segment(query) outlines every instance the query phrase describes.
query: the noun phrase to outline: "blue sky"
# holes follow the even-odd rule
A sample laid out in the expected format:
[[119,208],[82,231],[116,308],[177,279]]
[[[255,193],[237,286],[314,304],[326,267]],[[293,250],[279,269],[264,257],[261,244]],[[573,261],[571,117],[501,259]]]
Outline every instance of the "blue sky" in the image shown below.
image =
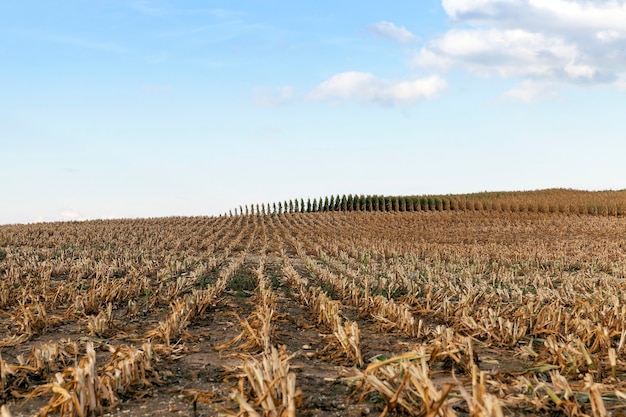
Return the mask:
[[626,0],[457,0],[406,2],[338,1],[174,1],[75,0],[0,2],[0,175],[1,179],[0,223],[179,215],[215,215],[243,204],[336,194],[425,194],[562,187],[588,189],[626,189]]

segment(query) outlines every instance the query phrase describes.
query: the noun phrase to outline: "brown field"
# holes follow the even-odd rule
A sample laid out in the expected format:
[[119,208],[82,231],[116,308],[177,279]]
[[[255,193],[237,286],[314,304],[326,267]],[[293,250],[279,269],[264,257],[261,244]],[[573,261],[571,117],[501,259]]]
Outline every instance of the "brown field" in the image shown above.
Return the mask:
[[615,210],[544,209],[512,210],[514,203],[477,209],[392,212],[336,212],[54,223],[0,227],[0,400],[7,415],[155,415],[342,416],[346,415],[493,416],[507,415],[574,416],[626,415],[626,218]]

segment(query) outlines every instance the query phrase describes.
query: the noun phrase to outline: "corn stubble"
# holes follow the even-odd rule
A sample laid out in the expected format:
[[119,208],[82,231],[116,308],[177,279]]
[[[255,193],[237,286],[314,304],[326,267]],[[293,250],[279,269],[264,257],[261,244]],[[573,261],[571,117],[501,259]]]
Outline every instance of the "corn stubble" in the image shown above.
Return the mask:
[[99,415],[121,403],[120,396],[125,395],[136,385],[147,386],[153,385],[150,379],[159,378],[151,365],[153,353],[151,345],[147,343],[140,349],[124,345],[112,348],[112,355],[110,361],[99,369],[96,364],[96,353],[92,343],[87,343],[86,348],[86,354],[75,366],[65,368],[63,372],[57,372],[50,383],[41,385],[31,392],[27,397],[51,396],[48,404],[41,409],[39,414],[44,417],[51,413],[58,413],[63,416],[84,416]]
[[243,361],[242,370],[237,389],[233,391],[232,396],[239,406],[239,412],[228,413],[232,415],[279,417],[295,417],[297,408],[300,404],[302,395],[300,390],[296,388],[296,374],[290,371],[289,362],[291,358],[287,356],[285,352],[271,346],[269,351],[264,353],[258,358],[251,356]]
[[[258,283],[254,299],[256,308],[247,319],[241,319],[236,313],[231,312],[238,320],[242,328],[241,333],[230,341],[214,348],[219,351],[225,351],[236,346],[239,353],[234,355],[241,359],[241,365],[235,372],[238,382],[229,399],[238,405],[239,411],[235,411],[220,404],[225,398],[215,400],[209,399],[206,403],[227,415],[240,416],[295,417],[297,408],[300,404],[302,399],[301,391],[296,388],[296,374],[290,371],[290,360],[294,357],[287,354],[284,346],[278,348],[273,345],[274,323],[277,296],[264,272],[266,257],[261,255],[258,266],[254,271]],[[261,253],[265,253],[265,245]]]
[[[515,415],[618,416],[626,410],[626,244],[622,200],[613,202],[610,193],[597,194],[598,204],[591,203],[592,195],[573,194],[570,202],[563,190],[536,194],[482,195],[408,200],[351,198],[353,213],[330,210],[341,200],[316,203],[320,213],[286,212],[287,202],[275,213],[266,208],[253,214],[204,218],[145,219],[0,227],[0,386],[1,416],[8,416],[40,398],[38,415],[95,416],[116,408],[137,406],[136,398],[171,388],[166,377],[169,365],[201,349],[217,349],[221,358],[239,363],[226,371],[224,380],[184,391],[193,404],[207,404],[225,416],[292,416],[311,412],[311,389],[331,394],[336,387],[320,378],[313,387],[302,387],[299,371],[320,362],[339,368],[353,391],[343,399],[347,406],[362,403],[374,414],[429,416],[494,416]],[[212,332],[209,343],[200,344],[199,328],[211,328],[215,315],[234,318],[238,333],[224,341]],[[296,319],[306,322],[317,338],[303,353],[299,346],[284,345],[286,329],[293,332]],[[295,302],[305,316],[288,319]],[[252,287],[235,291],[243,276]]]
[[[284,272],[287,279],[293,287],[297,288],[300,301],[304,304],[310,306],[317,317],[318,324],[323,324],[331,329],[332,335],[326,338],[326,346],[320,355],[354,365],[363,366],[363,359],[360,347],[360,331],[358,323],[344,318],[341,314],[340,303],[330,298],[318,287],[310,287],[308,280],[302,277],[289,263],[285,262]],[[312,269],[317,269],[317,264]],[[327,277],[331,275],[326,273]]]

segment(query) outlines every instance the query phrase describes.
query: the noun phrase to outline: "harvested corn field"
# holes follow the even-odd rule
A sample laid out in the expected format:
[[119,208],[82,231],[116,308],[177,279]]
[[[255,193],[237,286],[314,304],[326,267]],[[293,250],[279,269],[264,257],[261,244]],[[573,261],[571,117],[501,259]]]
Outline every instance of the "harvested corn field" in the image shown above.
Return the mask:
[[490,416],[512,415],[579,416],[626,415],[626,219],[613,210],[506,210],[499,207],[459,210],[443,209],[430,211],[287,212],[210,217],[99,221],[0,226],[0,398],[5,415],[153,415],[338,416],[351,415]]

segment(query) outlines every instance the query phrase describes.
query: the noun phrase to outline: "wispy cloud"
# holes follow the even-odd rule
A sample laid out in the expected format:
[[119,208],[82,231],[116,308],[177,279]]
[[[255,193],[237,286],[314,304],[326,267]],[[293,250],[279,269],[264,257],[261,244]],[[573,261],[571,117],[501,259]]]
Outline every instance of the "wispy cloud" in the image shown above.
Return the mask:
[[526,80],[517,86],[511,89],[504,94],[504,98],[509,100],[522,102],[528,104],[543,100],[544,99],[551,98],[556,96],[554,90],[550,85],[531,80]]
[[204,8],[182,7],[185,4],[181,2],[175,7],[167,6],[162,3],[164,2],[145,0],[136,0],[129,3],[130,8],[142,14],[153,17],[159,17],[169,15],[210,15],[219,19],[225,19],[243,15],[243,13],[235,10],[220,8]]
[[266,106],[270,107],[283,106],[289,103],[294,98],[294,88],[290,86],[282,86],[278,87],[256,87],[253,91],[253,103],[260,106]]
[[53,36],[52,40],[69,45],[79,46],[80,47],[90,49],[96,49],[101,51],[112,52],[119,54],[126,54],[132,52],[130,49],[120,45],[114,42],[100,41],[96,41],[89,39],[75,37],[69,36]]
[[144,84],[140,86],[140,88],[144,93],[151,94],[160,94],[172,91],[173,87],[171,85],[165,84]]
[[48,42],[68,46],[119,54],[128,54],[133,52],[133,50],[127,47],[115,42],[103,40],[95,40],[87,37],[72,35],[68,35],[57,33],[51,33],[47,31],[32,29],[20,29],[13,32],[19,36],[43,42]]
[[419,38],[412,33],[403,26],[397,26],[390,22],[382,21],[377,23],[369,25],[368,28],[369,32],[375,35],[385,38],[390,39],[403,44],[408,44],[413,43],[419,41]]
[[400,81],[377,78],[372,73],[352,71],[337,74],[320,84],[308,95],[311,100],[357,100],[365,103],[379,105],[388,107],[412,105],[424,99],[431,98],[435,96],[447,87],[446,81],[437,76]]
[[146,15],[155,17],[164,15],[168,13],[168,9],[162,6],[156,4],[156,2],[147,0],[138,0],[132,1],[129,4],[132,9],[136,11]]
[[204,12],[212,15],[218,18],[223,19],[237,17],[239,17],[243,15],[243,13],[239,11],[227,9],[219,8],[215,8],[213,9],[204,9]]

